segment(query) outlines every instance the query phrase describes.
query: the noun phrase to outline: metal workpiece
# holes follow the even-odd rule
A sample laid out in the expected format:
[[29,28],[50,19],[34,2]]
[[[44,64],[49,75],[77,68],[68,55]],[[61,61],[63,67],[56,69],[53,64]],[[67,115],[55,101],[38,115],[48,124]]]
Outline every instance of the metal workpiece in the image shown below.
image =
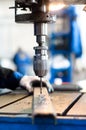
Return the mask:
[[35,55],[33,61],[33,67],[34,71],[37,76],[42,77],[46,75],[48,70],[48,64],[47,60],[48,62],[47,48],[48,47],[42,46],[36,46],[38,47],[34,47],[35,53]]
[[[33,100],[32,109],[32,113],[33,123],[35,124],[40,122],[41,119],[42,120],[50,120],[51,124],[54,124],[55,126],[56,120],[56,113],[55,109],[54,109],[49,95],[47,91],[47,88],[43,87],[42,90],[42,94],[40,94],[40,90],[39,87],[35,87],[34,90]],[[37,121],[38,119],[39,121]]]

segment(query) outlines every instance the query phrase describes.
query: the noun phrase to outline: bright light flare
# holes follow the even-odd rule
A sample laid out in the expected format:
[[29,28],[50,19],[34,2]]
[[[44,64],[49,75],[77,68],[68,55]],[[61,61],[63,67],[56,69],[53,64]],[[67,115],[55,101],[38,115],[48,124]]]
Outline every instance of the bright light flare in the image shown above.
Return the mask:
[[52,4],[50,4],[49,7],[49,11],[57,11],[62,9],[67,6],[63,3],[54,4],[56,3]]

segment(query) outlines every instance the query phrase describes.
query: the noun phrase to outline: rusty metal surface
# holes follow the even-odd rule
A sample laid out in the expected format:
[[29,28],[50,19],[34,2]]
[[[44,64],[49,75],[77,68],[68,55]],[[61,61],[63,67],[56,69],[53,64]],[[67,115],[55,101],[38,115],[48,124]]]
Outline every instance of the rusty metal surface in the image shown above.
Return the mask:
[[7,105],[8,104],[12,103],[25,97],[29,94],[28,93],[24,91],[24,92],[19,91],[15,91],[4,95],[0,95],[0,108],[1,108]]
[[55,109],[58,114],[62,115],[69,106],[81,95],[81,93],[73,92],[56,92],[51,94],[51,98],[53,105]]
[[[22,97],[28,96],[27,95],[27,93],[20,93],[20,95],[18,91],[18,93],[14,93],[8,94],[1,96],[0,97],[0,106],[4,106],[3,105],[7,104],[9,105],[2,107],[4,108],[0,108],[0,113],[15,113],[13,114],[21,113],[25,114],[26,113],[32,114],[32,96],[29,96],[20,100],[16,100],[19,99]],[[74,92],[55,92],[51,94],[50,95],[53,106],[55,110],[58,115],[63,115],[64,111],[78,98],[81,94],[82,93]],[[86,110],[85,112],[86,106],[86,94],[85,94],[79,99],[78,103],[77,101],[71,109],[70,107],[70,110],[67,115],[71,115],[75,114],[80,115],[86,115]],[[39,90],[36,91],[37,94],[35,96],[39,95]],[[49,104],[47,108],[48,112],[49,112],[50,105],[49,107]],[[41,109],[36,109],[38,111],[35,111],[36,113]],[[11,105],[10,103],[11,101]]]
[[82,95],[82,96],[78,101],[70,110],[67,115],[71,115],[80,116],[86,116],[86,94]]
[[[32,113],[32,96],[28,96],[30,97],[27,97],[21,100],[7,106],[1,109],[0,108],[0,113],[25,113],[29,114],[27,113]],[[11,97],[12,97],[12,96],[11,95]]]

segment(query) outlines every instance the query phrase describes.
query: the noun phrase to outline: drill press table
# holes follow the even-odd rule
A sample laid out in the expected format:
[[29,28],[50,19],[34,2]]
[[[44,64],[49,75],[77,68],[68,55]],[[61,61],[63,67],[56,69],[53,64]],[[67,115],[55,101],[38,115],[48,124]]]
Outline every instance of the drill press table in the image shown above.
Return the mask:
[[25,130],[29,129],[34,130],[38,130],[38,129],[42,130],[48,129],[46,130],[54,129],[52,130],[62,129],[60,130],[67,129],[74,130],[78,128],[79,129],[85,130],[86,128],[86,93],[76,92],[55,92],[51,94],[50,95],[52,102],[57,114],[56,124],[52,124],[48,123],[47,124],[43,124],[43,120],[41,118],[41,124],[32,124],[32,96],[29,96],[27,92],[25,91],[19,90],[17,90],[15,91],[0,95],[0,130],[4,129],[7,130],[11,129],[14,130],[18,129]]

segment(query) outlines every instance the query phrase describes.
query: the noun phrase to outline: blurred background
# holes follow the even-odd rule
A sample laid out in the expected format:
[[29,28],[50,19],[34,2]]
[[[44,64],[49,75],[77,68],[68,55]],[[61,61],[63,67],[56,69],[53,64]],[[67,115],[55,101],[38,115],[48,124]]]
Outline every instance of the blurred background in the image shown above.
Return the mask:
[[[51,83],[57,82],[62,80],[64,82],[77,82],[75,81],[86,79],[86,13],[83,9],[84,5],[77,5],[75,6],[71,6],[64,9],[58,11],[57,14],[57,18],[56,23],[52,24],[49,24],[48,35],[49,36],[47,44],[49,48],[49,72],[47,76]],[[14,70],[16,70],[24,74],[33,75],[34,75],[33,69],[32,65],[34,52],[33,47],[37,45],[36,42],[34,34],[33,24],[29,23],[30,24],[21,24],[15,23],[14,10],[15,9],[10,9],[8,8],[14,6],[14,0],[0,0],[0,65],[4,67],[10,68]]]

